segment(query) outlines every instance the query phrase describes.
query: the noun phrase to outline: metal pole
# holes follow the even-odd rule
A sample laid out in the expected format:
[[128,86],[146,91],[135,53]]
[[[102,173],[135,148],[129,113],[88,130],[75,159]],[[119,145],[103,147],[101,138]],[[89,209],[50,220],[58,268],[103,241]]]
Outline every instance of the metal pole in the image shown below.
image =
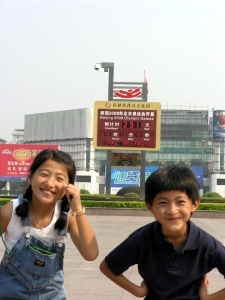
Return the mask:
[[[140,168],[140,199],[143,200],[145,199],[145,174],[146,156],[146,151],[144,150],[141,151]],[[142,100],[143,102],[147,102],[148,84],[147,82],[143,82],[142,95]]]
[[[114,63],[109,63],[105,62],[107,63],[101,63],[101,67],[105,69],[104,70],[106,73],[107,71],[109,72],[108,79],[108,101],[112,101],[113,99],[113,91],[114,73]],[[108,201],[110,199],[111,189],[111,166],[112,152],[111,150],[107,150],[107,154],[106,171],[106,193],[105,197]]]

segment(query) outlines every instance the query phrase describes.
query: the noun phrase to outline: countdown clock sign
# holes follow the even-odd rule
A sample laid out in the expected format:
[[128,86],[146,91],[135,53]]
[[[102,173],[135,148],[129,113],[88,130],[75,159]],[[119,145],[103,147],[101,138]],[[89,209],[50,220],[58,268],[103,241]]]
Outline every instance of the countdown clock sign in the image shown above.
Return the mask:
[[93,147],[96,149],[100,149],[111,150],[115,149],[130,150],[131,148],[134,150],[141,150],[158,151],[160,147],[161,119],[161,104],[157,102],[131,102],[121,101],[123,102],[115,101],[96,101],[94,104],[94,124]]

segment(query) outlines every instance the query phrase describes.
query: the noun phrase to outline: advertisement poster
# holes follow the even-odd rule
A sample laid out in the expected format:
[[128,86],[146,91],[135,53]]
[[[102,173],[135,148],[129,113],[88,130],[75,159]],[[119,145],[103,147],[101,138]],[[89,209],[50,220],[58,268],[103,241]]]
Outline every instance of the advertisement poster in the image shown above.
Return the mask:
[[45,149],[59,149],[59,145],[50,145],[44,144],[46,145],[37,144],[39,145],[31,144],[0,144],[0,181],[25,181],[27,177],[30,166],[34,159],[37,154],[41,151]]
[[[113,168],[112,166],[111,171],[111,192],[112,194],[116,194],[122,187],[133,186],[140,186],[140,168],[138,167],[131,167],[127,168],[119,167]],[[146,167],[145,174],[145,179],[147,179],[149,175],[159,167],[156,166],[149,166],[151,167]]]
[[225,111],[223,110],[217,110],[213,111],[213,139],[216,140],[224,140],[225,138]]
[[[129,186],[140,186],[140,168],[138,167],[131,167],[127,168],[121,167],[117,167],[115,168],[111,168],[111,192],[112,194],[116,194],[121,188]],[[200,190],[203,189],[203,168],[201,167],[190,167],[190,168],[195,174],[199,182],[200,186]],[[156,166],[147,166],[145,170],[145,179],[147,179],[150,175],[150,174],[160,167]]]

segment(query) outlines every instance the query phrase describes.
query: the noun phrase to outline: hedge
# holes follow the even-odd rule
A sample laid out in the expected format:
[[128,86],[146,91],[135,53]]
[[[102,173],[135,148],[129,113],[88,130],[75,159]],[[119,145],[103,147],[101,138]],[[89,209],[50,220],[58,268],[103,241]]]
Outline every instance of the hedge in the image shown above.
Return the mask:
[[[130,200],[126,201],[125,200],[121,201],[101,200],[100,201],[94,200],[82,200],[82,204],[86,207],[91,207],[116,208],[132,208],[141,209],[145,208],[145,202],[143,201],[128,201]],[[198,208],[198,210],[220,211],[225,211],[225,203],[205,203],[201,202]],[[10,201],[9,199],[0,199],[0,206],[1,206]]]
[[[95,201],[91,201],[83,200],[82,203],[85,207],[94,207],[113,208],[132,208],[141,209],[145,208],[145,202],[141,201]],[[223,211],[225,211],[225,203],[201,203],[198,208],[198,210]]]

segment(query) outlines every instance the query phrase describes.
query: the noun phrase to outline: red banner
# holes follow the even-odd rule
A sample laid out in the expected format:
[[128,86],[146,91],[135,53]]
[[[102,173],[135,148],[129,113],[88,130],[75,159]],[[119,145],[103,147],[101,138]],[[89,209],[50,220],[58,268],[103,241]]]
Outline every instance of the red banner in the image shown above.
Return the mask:
[[11,180],[16,181],[21,181],[26,180],[28,173],[30,167],[36,155],[40,152],[45,149],[59,149],[59,145],[52,145],[47,144],[43,145],[39,144],[0,144],[0,180],[4,180],[9,181]]

